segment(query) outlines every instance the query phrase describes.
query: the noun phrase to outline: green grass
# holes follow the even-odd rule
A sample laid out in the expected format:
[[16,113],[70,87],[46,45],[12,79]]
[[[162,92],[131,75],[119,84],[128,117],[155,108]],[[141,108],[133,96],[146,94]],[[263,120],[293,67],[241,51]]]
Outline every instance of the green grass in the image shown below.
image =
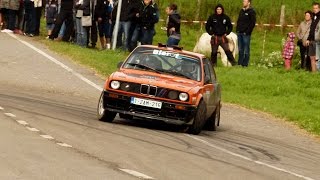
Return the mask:
[[[257,15],[257,23],[267,23],[278,24],[280,19],[281,5],[286,5],[285,14],[285,22],[288,24],[298,24],[302,20],[304,16],[304,12],[312,8],[312,4],[314,0],[258,0],[253,0],[251,5],[255,8]],[[234,22],[237,20],[238,14],[242,5],[242,0],[201,0],[201,4],[198,6],[198,1],[182,0],[157,0],[157,1],[162,10],[163,9],[170,3],[176,3],[183,18],[189,20],[195,20],[196,8],[200,7],[200,13],[199,20],[207,20],[208,16],[214,11],[214,7],[219,3],[224,4],[226,14],[229,15]],[[163,10],[162,13],[162,18],[165,18],[165,14]]]
[[248,108],[259,110],[270,113],[276,116],[293,122],[302,128],[308,131],[320,135],[320,115],[319,111],[320,105],[320,74],[313,74],[303,71],[297,71],[293,70],[288,72],[282,69],[266,69],[253,67],[245,68],[222,68],[220,67],[216,69],[219,80],[222,84],[222,97],[224,102],[239,104]]
[[[252,109],[260,110],[295,123],[300,127],[316,135],[320,135],[320,113],[318,112],[320,107],[320,74],[313,74],[297,69],[298,65],[299,57],[295,56],[293,69],[289,71],[284,71],[282,65],[277,62],[282,62],[280,54],[272,55],[275,52],[281,52],[282,44],[282,39],[288,31],[292,31],[294,29],[285,29],[281,32],[278,28],[273,30],[267,29],[256,29],[252,35],[251,50],[251,66],[248,68],[241,68],[237,67],[227,68],[219,66],[216,70],[219,81],[222,85],[222,97],[224,102],[237,104]],[[120,51],[102,51],[83,48],[67,43],[44,40],[44,36],[38,39],[52,50],[63,55],[67,56],[78,63],[93,69],[99,74],[103,76],[107,76],[115,70],[118,62],[125,59],[128,53]],[[180,45],[187,50],[192,50],[198,38],[203,32],[199,25],[188,26],[182,24],[182,40]],[[165,24],[159,23],[157,27],[157,33],[154,39],[154,45],[158,42],[166,43],[166,32],[159,29]],[[274,67],[263,66],[263,65],[272,63]],[[264,57],[262,54],[263,44],[265,47]],[[264,37],[267,40],[263,43]],[[260,64],[263,68],[259,69]],[[299,54],[297,49],[296,54]]]

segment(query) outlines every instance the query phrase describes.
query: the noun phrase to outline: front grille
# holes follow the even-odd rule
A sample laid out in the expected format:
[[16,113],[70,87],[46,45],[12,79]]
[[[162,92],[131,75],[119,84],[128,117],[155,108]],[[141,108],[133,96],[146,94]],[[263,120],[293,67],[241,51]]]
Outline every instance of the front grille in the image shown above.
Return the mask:
[[154,96],[157,96],[157,88],[158,87],[144,84],[142,84],[140,88],[140,93],[142,94]]
[[140,93],[143,94],[144,94],[148,95],[149,89],[149,85],[142,84],[140,89]]
[[126,84],[128,84],[130,88],[124,89],[122,89],[122,90],[134,93],[147,95],[164,98],[167,98],[167,95],[170,90],[165,88],[154,86],[146,84],[142,84],[126,82]]
[[156,96],[157,94],[157,87],[153,86],[149,86],[149,95]]

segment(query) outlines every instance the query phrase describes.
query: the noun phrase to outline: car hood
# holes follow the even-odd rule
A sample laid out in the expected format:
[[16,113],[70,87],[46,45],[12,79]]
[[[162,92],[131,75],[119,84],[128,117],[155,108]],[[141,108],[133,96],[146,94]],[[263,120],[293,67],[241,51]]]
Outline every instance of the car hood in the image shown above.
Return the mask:
[[164,87],[169,89],[176,90],[183,92],[187,92],[194,88],[199,86],[200,82],[183,78],[176,76],[166,74],[162,74],[150,72],[133,70],[121,70],[114,73],[110,76],[111,80],[117,80],[127,82],[132,82],[142,84],[146,84],[160,87]]

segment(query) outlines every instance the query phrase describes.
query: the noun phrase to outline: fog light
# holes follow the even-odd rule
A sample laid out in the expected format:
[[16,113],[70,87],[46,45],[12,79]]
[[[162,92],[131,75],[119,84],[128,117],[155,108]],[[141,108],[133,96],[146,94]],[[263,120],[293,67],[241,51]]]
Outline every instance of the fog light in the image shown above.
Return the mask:
[[179,110],[186,110],[186,107],[185,106],[177,105],[174,107]]

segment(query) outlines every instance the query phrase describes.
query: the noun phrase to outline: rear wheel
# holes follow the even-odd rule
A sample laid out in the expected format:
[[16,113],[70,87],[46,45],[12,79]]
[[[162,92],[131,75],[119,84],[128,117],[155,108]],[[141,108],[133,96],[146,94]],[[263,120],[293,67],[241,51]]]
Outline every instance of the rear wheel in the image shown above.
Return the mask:
[[188,133],[196,135],[200,133],[204,125],[205,121],[206,112],[206,108],[205,103],[201,100],[198,106],[196,114],[194,118],[194,120],[193,124],[189,127],[188,132]]
[[207,129],[211,131],[215,131],[217,130],[217,126],[219,126],[220,118],[220,112],[221,106],[220,102],[219,102],[215,110],[212,114],[208,119],[205,126],[206,128]]
[[104,92],[102,92],[100,97],[99,100],[97,111],[97,115],[99,120],[101,121],[108,122],[112,122],[114,119],[117,113],[109,111],[104,109]]

